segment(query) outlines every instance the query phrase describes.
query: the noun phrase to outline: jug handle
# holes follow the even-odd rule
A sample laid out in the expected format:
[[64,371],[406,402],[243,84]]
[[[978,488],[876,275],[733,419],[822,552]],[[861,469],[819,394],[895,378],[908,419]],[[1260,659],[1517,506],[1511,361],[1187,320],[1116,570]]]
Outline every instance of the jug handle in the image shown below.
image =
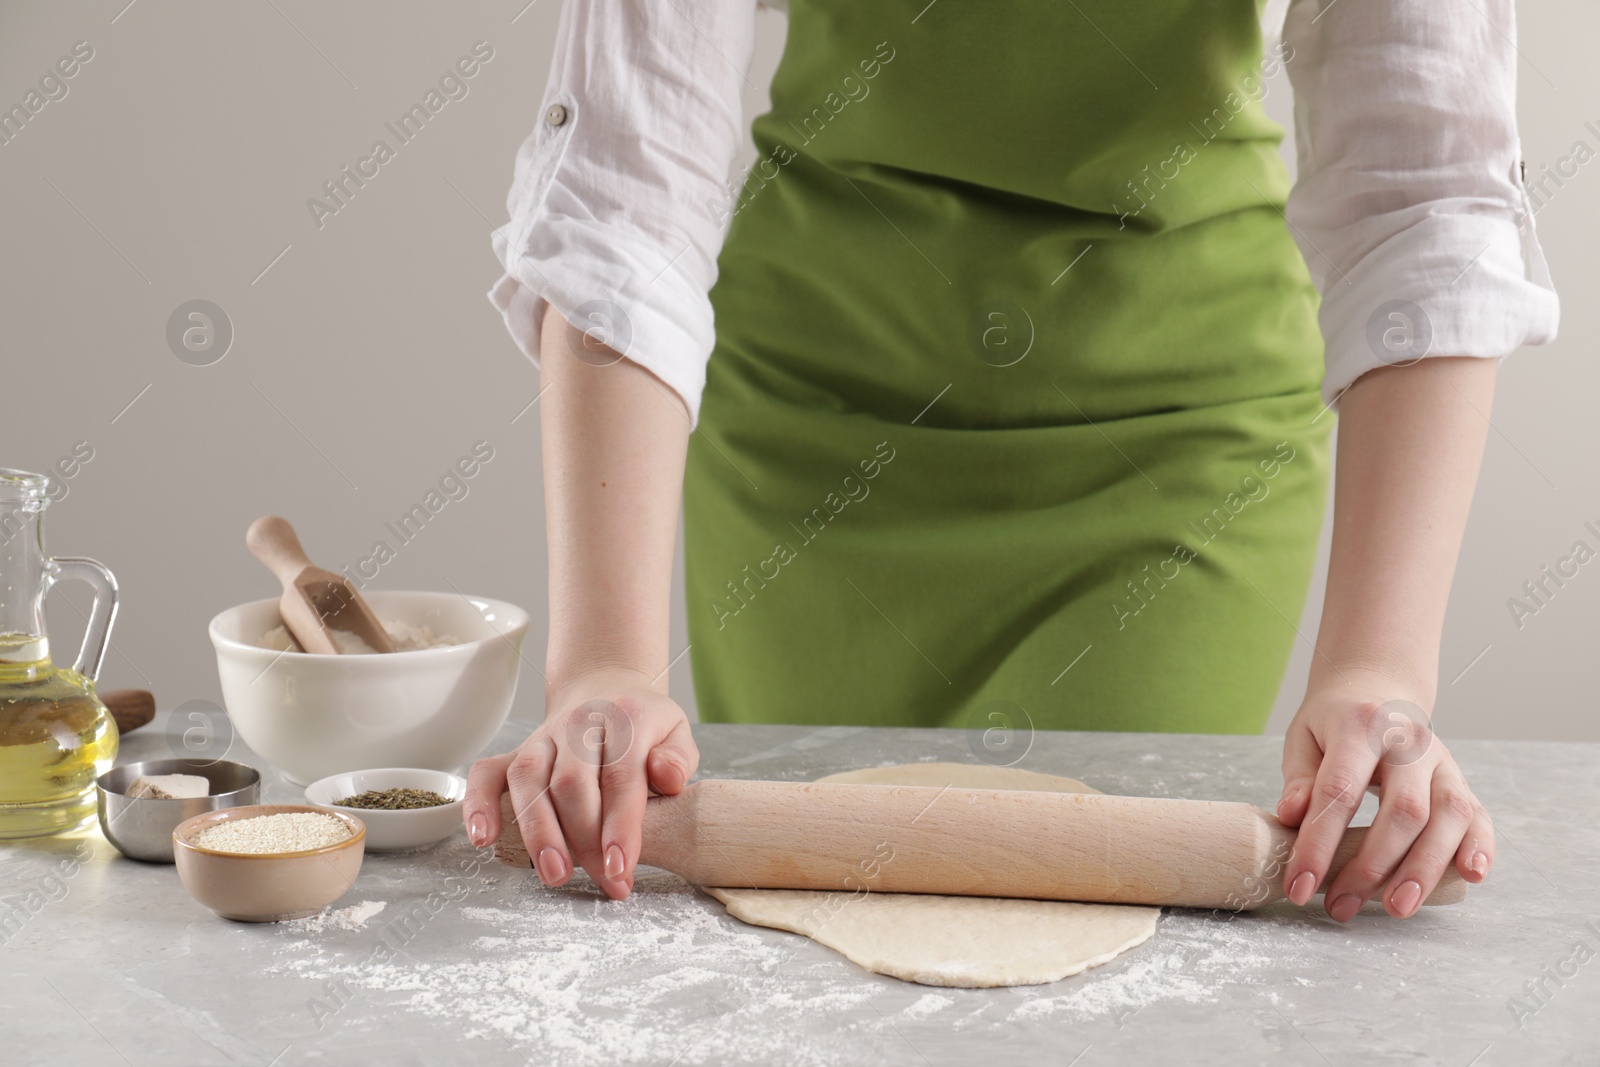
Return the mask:
[[48,571],[52,584],[59,580],[79,580],[91,586],[94,598],[83,641],[73,670],[92,683],[97,679],[118,605],[118,586],[112,572],[97,560],[75,557],[57,557],[49,560]]

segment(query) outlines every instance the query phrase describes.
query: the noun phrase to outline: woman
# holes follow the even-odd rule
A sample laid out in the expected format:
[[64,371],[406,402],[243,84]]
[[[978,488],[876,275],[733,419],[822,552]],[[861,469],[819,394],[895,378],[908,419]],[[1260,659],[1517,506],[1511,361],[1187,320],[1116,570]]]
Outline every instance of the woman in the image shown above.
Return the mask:
[[[682,488],[693,667],[703,720],[1235,733],[1263,730],[1295,637],[1321,526],[1334,405],[1341,423],[1330,579],[1305,697],[1285,740],[1280,819],[1302,830],[1282,884],[1303,905],[1327,873],[1333,848],[1369,786],[1381,791],[1373,832],[1326,890],[1327,913],[1343,922],[1375,895],[1393,917],[1411,916],[1449,865],[1480,882],[1494,860],[1493,828],[1453,760],[1429,730],[1444,606],[1483,445],[1497,357],[1553,336],[1558,314],[1518,172],[1512,2],[1483,7],[1488,26],[1424,3],[1293,5],[1279,41],[1249,0],[1165,4],[1160,17],[1113,3],[979,5],[795,0],[769,112],[753,124],[758,160],[736,190],[723,186],[740,134],[740,93],[753,40],[751,0],[679,8],[646,0],[574,0],[564,8],[542,122],[519,154],[509,224],[494,236],[506,273],[491,295],[529,356],[540,356],[551,606],[546,721],[519,749],[475,765],[465,819],[476,844],[498,836],[498,797],[509,788],[541,880],[558,886],[581,864],[611,898],[630,892],[647,794],[680,791],[698,763],[685,715],[666,695],[669,578]],[[1281,65],[1296,91],[1299,177],[1292,191],[1260,100]]]

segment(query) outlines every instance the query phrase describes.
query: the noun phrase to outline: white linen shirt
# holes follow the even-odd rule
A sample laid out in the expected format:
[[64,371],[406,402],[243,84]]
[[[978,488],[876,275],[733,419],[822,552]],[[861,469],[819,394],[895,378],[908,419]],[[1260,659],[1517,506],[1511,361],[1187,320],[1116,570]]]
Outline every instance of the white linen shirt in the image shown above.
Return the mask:
[[[1322,297],[1319,318],[1327,355],[1323,395],[1330,403],[1369,369],[1435,355],[1503,358],[1521,345],[1547,343],[1557,332],[1559,309],[1523,182],[1515,111],[1516,67],[1514,0],[1478,0],[1461,6],[1429,0],[1270,0],[1262,17],[1269,48],[1280,36],[1295,100],[1297,178],[1286,204],[1285,219]],[[668,0],[567,0],[562,9],[540,123],[518,150],[508,202],[510,221],[491,236],[504,272],[489,294],[520,348],[537,363],[541,323],[548,307],[652,372],[680,395],[695,423],[715,334],[710,298],[733,196],[728,173],[744,137],[741,94],[754,46],[755,0],[707,0],[692,7],[693,23]]]

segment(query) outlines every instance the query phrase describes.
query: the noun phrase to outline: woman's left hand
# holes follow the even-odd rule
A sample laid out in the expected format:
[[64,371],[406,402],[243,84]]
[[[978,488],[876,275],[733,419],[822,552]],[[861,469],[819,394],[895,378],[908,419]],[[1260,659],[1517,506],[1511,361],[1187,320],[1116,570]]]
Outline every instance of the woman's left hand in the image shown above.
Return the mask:
[[1381,673],[1346,670],[1329,684],[1312,686],[1289,728],[1283,754],[1284,789],[1277,811],[1281,823],[1301,830],[1284,872],[1284,892],[1296,905],[1305,905],[1325,878],[1336,847],[1369,787],[1379,792],[1379,810],[1357,854],[1327,885],[1324,908],[1335,921],[1346,922],[1381,889],[1385,911],[1396,919],[1413,916],[1452,862],[1467,882],[1482,882],[1494,860],[1495,844],[1491,820],[1467,784],[1457,764],[1431,730],[1428,706],[1407,696],[1405,687]]

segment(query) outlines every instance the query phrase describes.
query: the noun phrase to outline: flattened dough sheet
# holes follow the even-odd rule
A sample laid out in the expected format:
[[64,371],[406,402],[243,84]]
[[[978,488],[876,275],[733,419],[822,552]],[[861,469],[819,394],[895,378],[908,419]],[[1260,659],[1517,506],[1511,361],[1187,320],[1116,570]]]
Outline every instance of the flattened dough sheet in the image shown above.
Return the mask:
[[[1154,907],[993,898],[876,893],[863,896],[815,891],[706,888],[737,920],[806,935],[871,971],[926,985],[975,988],[1049,983],[1103,963],[1149,939],[1155,931],[1161,909]],[[824,777],[820,781],[1095,793],[1099,791],[1073,779],[1004,767],[939,763],[927,763],[863,769]]]

